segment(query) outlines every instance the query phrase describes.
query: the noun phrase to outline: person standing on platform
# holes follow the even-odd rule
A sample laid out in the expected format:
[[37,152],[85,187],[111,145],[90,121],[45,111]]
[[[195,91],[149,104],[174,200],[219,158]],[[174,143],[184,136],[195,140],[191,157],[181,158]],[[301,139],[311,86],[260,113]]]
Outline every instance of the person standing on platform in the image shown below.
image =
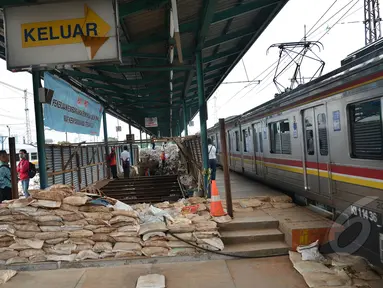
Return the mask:
[[124,178],[129,178],[130,176],[130,152],[128,151],[128,147],[126,144],[123,149],[124,149],[122,153],[121,152],[121,157],[122,165],[124,173]]
[[12,199],[12,195],[11,172],[8,162],[9,162],[9,158],[7,152],[1,149],[0,154],[0,203],[5,200],[10,200]]
[[[208,138],[208,149],[209,163],[209,167],[211,170],[211,180],[216,180],[216,168],[217,164],[216,155],[216,148],[213,144],[211,138]],[[211,185],[209,185],[209,198],[211,194]]]
[[27,151],[23,149],[22,148],[19,152],[19,158],[20,160],[17,167],[17,173],[18,171],[19,178],[22,184],[23,194],[27,199],[30,195],[28,191],[29,187],[30,177],[29,178],[30,163],[28,159],[27,158]]
[[117,174],[117,162],[116,157],[115,148],[113,148],[112,147],[111,152],[108,157],[108,161],[111,169],[111,174],[112,172],[113,179],[118,179]]
[[151,138],[152,150],[155,150],[155,138],[153,135]]

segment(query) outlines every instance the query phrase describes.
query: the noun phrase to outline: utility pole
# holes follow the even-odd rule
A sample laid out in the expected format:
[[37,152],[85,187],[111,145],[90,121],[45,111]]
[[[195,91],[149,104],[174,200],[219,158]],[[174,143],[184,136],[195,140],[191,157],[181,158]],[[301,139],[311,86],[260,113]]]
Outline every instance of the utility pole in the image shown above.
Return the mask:
[[24,93],[25,108],[26,126],[26,140],[27,144],[31,144],[32,142],[30,120],[29,116],[28,99],[28,92],[25,88]]
[[379,0],[364,0],[364,13],[365,35],[365,45],[371,44],[372,43],[376,41],[380,38],[381,38],[381,24],[382,18],[381,20],[380,13]]

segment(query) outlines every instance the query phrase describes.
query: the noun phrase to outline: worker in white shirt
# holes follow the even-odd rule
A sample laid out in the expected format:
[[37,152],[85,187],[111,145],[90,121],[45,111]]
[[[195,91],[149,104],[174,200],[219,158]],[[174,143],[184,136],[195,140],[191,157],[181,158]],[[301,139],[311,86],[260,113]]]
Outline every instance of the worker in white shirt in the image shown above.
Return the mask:
[[122,153],[121,152],[121,157],[122,165],[124,173],[124,178],[129,178],[130,174],[130,154],[128,150],[128,146],[126,144],[123,149],[124,149]]
[[[209,167],[211,170],[211,180],[216,180],[216,168],[217,164],[216,155],[216,147],[213,145],[212,140],[211,138],[208,138],[208,149],[209,163]],[[211,186],[209,186],[209,196],[208,194],[209,198],[211,194]]]

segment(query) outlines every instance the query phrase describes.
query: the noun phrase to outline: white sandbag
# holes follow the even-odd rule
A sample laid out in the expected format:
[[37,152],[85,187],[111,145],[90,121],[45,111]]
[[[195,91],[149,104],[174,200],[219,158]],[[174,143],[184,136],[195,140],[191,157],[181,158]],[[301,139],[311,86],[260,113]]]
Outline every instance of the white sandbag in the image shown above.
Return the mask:
[[66,204],[76,206],[80,206],[85,205],[89,200],[90,202],[91,198],[86,196],[85,197],[79,196],[70,196],[65,198],[64,197],[63,203]]
[[69,211],[60,209],[56,209],[52,211],[54,212],[54,214],[61,217],[61,216],[68,215],[69,215],[73,214],[73,211]]
[[20,245],[27,246],[34,249],[41,249],[43,246],[44,242],[43,240],[35,239],[24,239],[16,238],[15,241]]
[[118,237],[112,237],[115,241],[116,242],[122,242],[135,243],[139,243],[141,242],[141,238],[137,237],[130,237],[120,236]]
[[55,247],[44,247],[43,249],[46,254],[49,255],[71,255],[71,251],[65,250],[57,250],[53,248]]
[[66,232],[42,232],[35,235],[35,238],[42,240],[47,240],[59,238],[63,238],[68,237],[68,233]]
[[63,215],[61,217],[64,221],[68,221],[70,222],[82,220],[85,217],[79,213],[71,213],[73,214]]
[[168,223],[167,227],[171,233],[189,233],[194,231],[195,230],[195,226],[194,224],[182,223]]
[[20,257],[13,257],[15,258],[11,258],[7,260],[5,264],[8,265],[17,264],[24,263],[28,263],[29,261],[29,259],[28,258]]
[[152,238],[156,237],[158,240],[158,237],[166,239],[164,238],[166,238],[166,234],[163,232],[153,232],[151,233],[147,233],[144,235],[143,236],[143,241],[146,241]]
[[93,247],[93,251],[97,253],[105,252],[109,251],[110,253],[113,249],[112,243],[108,242],[97,242]]
[[54,254],[50,255],[46,255],[47,262],[48,261],[56,261],[56,262],[60,261],[71,262],[75,261],[77,254],[65,255],[57,255]]
[[111,258],[115,257],[116,253],[110,252],[101,252],[99,256],[100,259]]
[[89,244],[82,244],[80,245],[76,245],[76,249],[71,252],[75,253],[79,253],[80,251],[87,250],[91,250],[93,249],[93,245]]
[[79,211],[84,212],[104,212],[108,213],[113,209],[104,206],[92,205],[87,205],[79,207]]
[[60,208],[62,210],[74,212],[78,212],[79,211],[79,207],[77,206],[72,205],[68,204],[67,204],[64,202],[63,202]]
[[[110,233],[110,236],[114,238],[117,237],[137,237],[138,235],[138,233],[136,232],[120,232],[117,231]],[[144,237],[146,235],[145,233]]]
[[100,228],[104,227],[108,227],[109,226],[99,225],[86,225],[82,227],[86,230],[90,230],[94,232],[94,230]]
[[70,226],[65,225],[61,226],[40,226],[40,229],[44,232],[63,232],[74,231],[81,230],[84,228],[81,226]]
[[29,262],[31,263],[44,262],[47,260],[45,255],[40,255],[36,256],[33,256],[29,258]]
[[89,244],[93,245],[96,243],[92,240],[87,238],[70,238],[63,242],[66,244],[69,243],[79,245],[85,244]]
[[169,252],[168,256],[191,256],[196,254],[197,252],[198,251],[194,248],[172,248]]
[[115,239],[108,234],[106,233],[98,233],[94,234],[91,238],[93,241],[98,242],[108,242],[115,243],[116,241]]
[[16,257],[19,255],[19,252],[15,251],[4,251],[0,253],[0,260],[7,260],[11,258]]
[[101,227],[91,230],[95,233],[111,233],[116,230],[116,228],[105,226],[103,227]]
[[318,240],[308,245],[302,245],[297,247],[297,252],[301,254],[302,256],[302,260],[305,261],[316,261],[318,262],[323,261],[326,259],[320,253],[318,249],[319,245],[319,240]]
[[142,253],[143,254],[148,257],[154,257],[167,256],[169,252],[169,250],[168,248],[160,247],[145,247],[141,249]]
[[34,224],[30,223],[32,224],[21,225],[15,224],[13,225],[16,230],[28,231],[33,232],[41,232],[40,228],[39,228],[37,223],[32,223]]
[[[138,225],[130,225],[126,226],[123,226],[118,228],[117,231],[120,232],[134,232],[138,233],[140,230],[140,226]],[[147,232],[144,234],[148,233],[150,232]]]
[[195,239],[192,233],[175,233],[173,234],[179,238],[174,237],[168,233],[166,236],[168,241],[181,241],[177,238],[183,239],[181,240],[190,241],[195,241]]
[[133,257],[142,256],[142,254],[141,250],[136,250],[132,251],[121,251],[116,253],[114,257],[117,258],[129,258]]
[[0,243],[5,243],[9,242],[13,240],[13,237],[9,235],[1,235],[0,238]]
[[60,244],[56,244],[53,248],[56,250],[65,251],[69,252],[68,255],[72,253],[71,252],[75,251],[77,249],[77,245],[76,244],[72,244],[66,243],[67,244],[62,243]]
[[[64,221],[64,224],[70,226],[87,226],[88,224],[88,222],[84,219],[80,219],[82,220],[72,221]],[[91,229],[87,229],[86,228],[84,229],[89,230]]]
[[226,216],[217,217],[213,217],[212,220],[217,223],[221,224],[226,223],[228,223],[232,221],[232,218],[228,215],[224,215]]
[[10,215],[0,216],[0,222],[14,222],[18,220],[30,220],[30,217],[28,215],[16,214],[12,214],[14,215]]
[[28,206],[33,202],[36,200],[29,198],[21,198],[19,199],[11,200],[8,204],[8,208],[11,209],[24,207]]
[[206,221],[204,222],[199,222],[195,224],[196,230],[197,231],[209,231],[217,229],[217,223],[213,221]]
[[117,211],[133,211],[133,208],[130,206],[129,205],[117,200],[114,206],[112,207]]
[[12,234],[16,233],[15,232],[15,230],[14,226],[13,226],[9,224],[2,224],[4,225],[0,225],[0,233],[4,233],[2,232],[9,234],[7,233]]
[[160,240],[149,240],[145,241],[141,243],[143,247],[161,247],[168,248],[168,241]]
[[5,284],[7,282],[13,277],[17,274],[17,272],[13,270],[1,270],[0,273],[0,285],[3,284]]
[[44,216],[35,216],[34,219],[35,221],[42,222],[46,222],[50,221],[57,222],[62,222],[62,218],[56,215],[46,215]]
[[47,200],[56,201],[62,202],[63,200],[67,195],[65,192],[61,191],[52,191],[36,190],[32,191],[30,191],[31,196],[35,199],[43,200]]
[[64,225],[63,222],[59,221],[47,221],[43,222],[39,222],[39,225],[42,226],[60,226]]
[[135,251],[141,251],[141,245],[137,243],[136,243],[118,242],[114,245],[114,246],[112,251],[115,252]]
[[69,231],[69,237],[72,238],[83,238],[92,237],[94,233],[92,231],[86,230],[78,230],[76,231]]
[[168,229],[165,224],[164,222],[157,222],[155,223],[149,223],[140,225],[139,235],[143,235],[147,233],[158,232],[166,232]]
[[19,252],[19,257],[27,258],[35,256],[45,255],[45,252],[43,250],[39,249],[25,249],[27,250],[23,250]]
[[339,271],[338,274],[319,273],[313,272],[306,273],[302,275],[307,285],[311,288],[323,287],[344,286],[348,285],[351,286],[352,282],[349,276],[343,271]]
[[59,208],[61,206],[62,202],[58,201],[44,200],[37,200],[34,202],[30,204],[34,207],[51,208]]
[[0,216],[4,216],[11,215],[11,210],[10,210],[6,207],[0,207]]
[[10,251],[11,250],[14,250],[19,251],[23,250],[30,249],[30,247],[26,245],[22,245],[17,243],[15,243],[13,244],[8,247]]
[[76,260],[79,261],[89,259],[99,259],[99,254],[98,254],[91,250],[83,250],[85,251],[80,251],[76,257]]
[[193,246],[189,244],[182,241],[181,241],[175,240],[177,241],[168,241],[167,243],[167,247],[172,249],[177,248],[188,248],[193,247]]
[[106,221],[107,221],[111,220],[112,216],[110,213],[97,212],[91,213],[86,212],[82,212],[85,218],[96,219],[100,219]]
[[165,288],[165,277],[164,275],[154,274],[148,274],[150,275],[140,276],[138,279],[137,283],[136,288]]
[[217,250],[221,251],[224,249],[224,245],[221,239],[216,237],[214,238],[202,239],[198,239],[197,242],[201,247],[213,250]]
[[137,220],[134,218],[126,216],[118,215],[119,216],[114,216],[109,222],[110,225],[123,222],[129,224],[133,224],[133,225],[137,224]]
[[113,216],[125,216],[135,218],[139,218],[138,214],[137,212],[132,210],[133,211],[126,210],[128,211],[122,210],[116,210],[111,212]]
[[39,232],[23,231],[14,231],[16,232],[12,234],[15,235],[17,237],[25,239],[34,238],[37,233],[39,233]]
[[205,239],[217,237],[221,237],[220,233],[218,231],[214,230],[212,231],[199,231],[193,232],[193,235],[195,239]]
[[69,238],[67,238],[67,237],[65,238],[57,238],[53,239],[45,240],[45,243],[50,245],[54,245],[62,243]]

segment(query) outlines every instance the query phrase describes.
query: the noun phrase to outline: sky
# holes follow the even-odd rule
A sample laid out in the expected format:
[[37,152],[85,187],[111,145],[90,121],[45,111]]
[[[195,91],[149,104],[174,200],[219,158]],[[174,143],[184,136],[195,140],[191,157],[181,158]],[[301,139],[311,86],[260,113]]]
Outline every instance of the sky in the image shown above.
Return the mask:
[[[260,84],[225,84],[220,86],[208,103],[208,110],[209,118],[207,123],[208,127],[213,126],[219,119],[241,114],[273,98],[278,91],[272,81],[276,65],[270,66],[277,61],[279,52],[278,48],[272,48],[267,55],[266,53],[269,46],[276,43],[300,41],[304,37],[305,25],[309,40],[318,40],[323,36],[321,42],[325,49],[312,48],[314,52],[326,63],[323,74],[340,67],[340,61],[348,55],[364,46],[363,0],[338,0],[322,20],[312,29],[313,25],[334,2],[334,0],[290,0],[245,55],[225,80],[225,82],[256,80],[261,80]],[[7,70],[5,61],[0,60],[0,81],[18,88],[11,88],[0,83],[0,135],[8,136],[9,131],[12,136],[17,136],[20,145],[26,133],[25,103],[23,90],[28,89],[28,98],[29,114],[33,141],[36,141],[33,99],[32,90],[32,75],[24,72],[14,73]],[[109,115],[107,119],[109,137],[118,137],[120,141],[125,139],[125,135],[129,133],[128,125]],[[73,142],[87,141],[88,142],[99,141],[103,139],[103,130],[101,125],[100,137],[68,133],[68,141]],[[309,59],[305,59],[302,65],[303,77],[311,77],[319,64]],[[45,129],[46,139],[51,139],[55,143],[66,140],[65,133]],[[282,75],[279,82],[286,86],[294,73],[291,67],[287,72]],[[199,133],[199,115],[193,119],[194,126],[189,128],[189,134]],[[139,129],[132,128],[135,138],[139,139]],[[348,6],[328,22],[327,20],[346,5]],[[351,9],[338,24],[334,25],[350,8]],[[117,134],[116,125],[121,125],[122,131]],[[262,74],[269,66],[271,68]]]

